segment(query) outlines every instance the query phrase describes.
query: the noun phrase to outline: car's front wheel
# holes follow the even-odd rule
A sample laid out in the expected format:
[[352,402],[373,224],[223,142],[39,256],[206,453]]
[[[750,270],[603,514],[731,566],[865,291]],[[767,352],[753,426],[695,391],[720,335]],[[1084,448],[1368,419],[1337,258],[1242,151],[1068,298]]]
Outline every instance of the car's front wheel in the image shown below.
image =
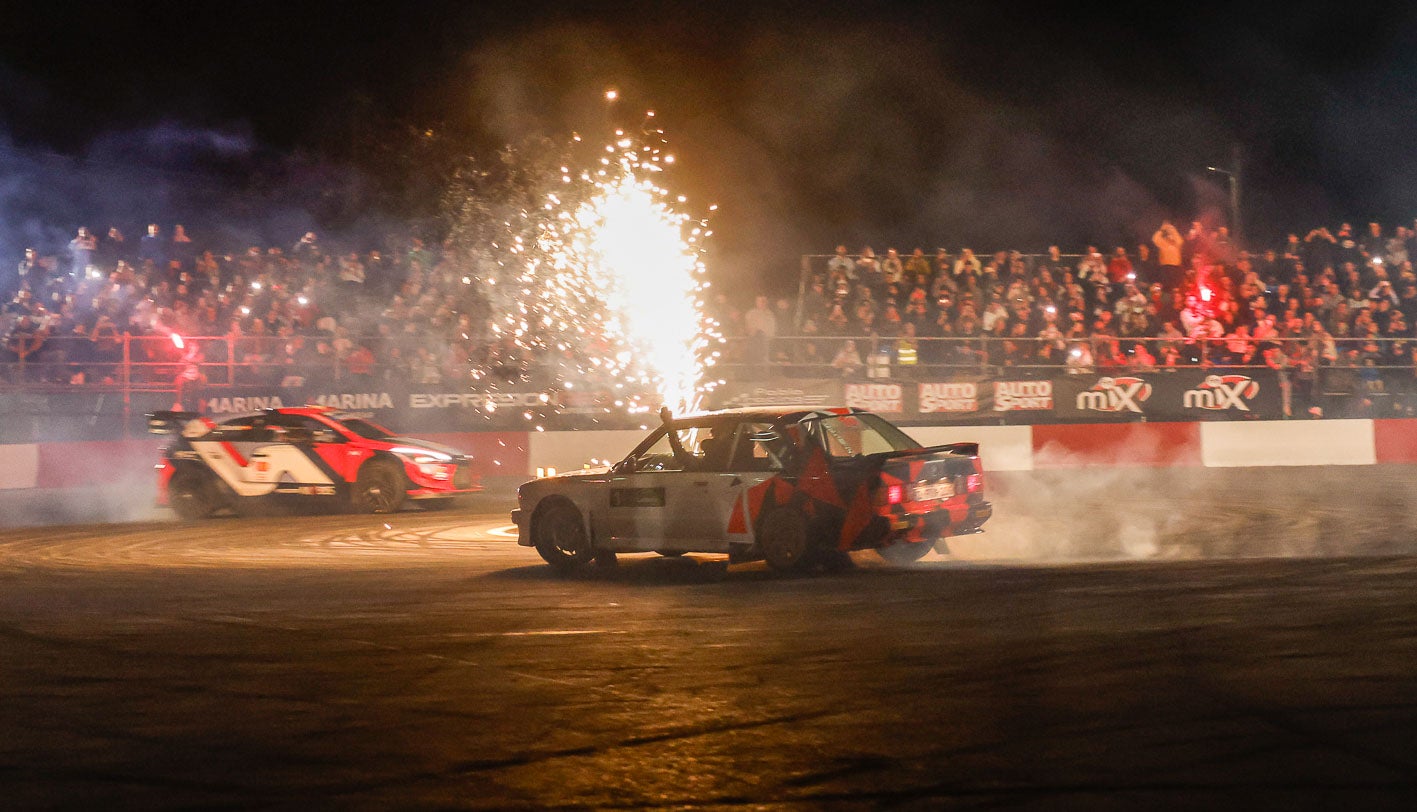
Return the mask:
[[351,495],[351,501],[355,511],[369,513],[396,513],[402,505],[407,494],[403,472],[398,464],[389,459],[375,458],[365,463],[360,470]]
[[570,504],[558,501],[546,507],[536,515],[532,533],[533,545],[542,558],[557,571],[568,572],[581,567],[595,557],[578,510]]
[[772,569],[782,572],[793,573],[805,571],[812,561],[812,544],[806,520],[801,513],[790,508],[776,508],[764,518],[758,537],[758,546],[766,562]]
[[221,501],[211,476],[199,470],[184,466],[174,473],[168,485],[168,497],[169,503],[179,518],[186,520],[194,520],[208,518],[221,507]]

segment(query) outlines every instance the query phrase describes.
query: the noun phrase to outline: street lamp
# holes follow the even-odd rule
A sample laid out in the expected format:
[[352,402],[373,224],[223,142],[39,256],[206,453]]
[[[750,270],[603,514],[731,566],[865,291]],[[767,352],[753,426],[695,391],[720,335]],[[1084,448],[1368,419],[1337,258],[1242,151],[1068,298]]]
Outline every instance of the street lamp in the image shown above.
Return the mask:
[[1206,166],[1207,170],[1227,177],[1229,184],[1230,203],[1232,219],[1232,235],[1234,243],[1238,247],[1243,246],[1243,239],[1241,209],[1241,169],[1240,150],[1238,144],[1232,148],[1232,160],[1230,169],[1213,166]]

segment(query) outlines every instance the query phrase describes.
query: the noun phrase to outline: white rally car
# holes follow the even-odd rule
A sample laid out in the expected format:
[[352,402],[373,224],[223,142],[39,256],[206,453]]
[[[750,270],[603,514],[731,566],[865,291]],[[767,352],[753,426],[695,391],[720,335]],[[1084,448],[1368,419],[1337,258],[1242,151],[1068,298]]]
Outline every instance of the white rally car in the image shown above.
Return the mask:
[[789,571],[838,566],[852,550],[873,549],[892,562],[910,563],[935,548],[944,551],[945,537],[978,532],[992,514],[976,443],[963,443],[925,448],[879,415],[856,409],[742,409],[675,418],[669,415],[623,460],[611,467],[534,480],[518,488],[518,509],[512,513],[521,545],[534,547],[552,567],[567,571],[593,560],[611,561],[617,553],[654,551],[669,556],[693,552],[726,553],[737,561],[763,559],[774,569]]

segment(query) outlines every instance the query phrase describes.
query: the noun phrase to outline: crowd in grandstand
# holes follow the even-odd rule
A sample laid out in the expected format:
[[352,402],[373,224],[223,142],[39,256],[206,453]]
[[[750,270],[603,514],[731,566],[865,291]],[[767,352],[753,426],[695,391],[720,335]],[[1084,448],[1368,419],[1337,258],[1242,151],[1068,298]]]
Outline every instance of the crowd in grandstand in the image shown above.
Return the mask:
[[1410,257],[1417,254],[1417,228],[1397,227],[1390,235],[1376,222],[1359,234],[1350,225],[1289,235],[1283,245],[1256,252],[1241,251],[1225,229],[1191,224],[1185,234],[1167,221],[1144,243],[1065,256],[1056,245],[1036,257],[1006,250],[980,257],[967,248],[930,254],[917,248],[904,257],[893,247],[879,256],[869,246],[851,254],[845,245],[810,271],[802,299],[799,333],[824,339],[775,343],[780,360],[833,366],[846,374],[860,374],[879,355],[897,368],[926,364],[1058,368],[1078,371],[1116,368],[1142,371],[1181,365],[1271,366],[1301,377],[1326,364],[1367,369],[1411,367],[1417,356],[1417,279]]
[[[135,244],[114,227],[101,239],[82,227],[65,250],[46,257],[28,248],[15,274],[0,274],[0,338],[0,368],[34,383],[114,383],[123,361],[132,374],[170,381],[175,368],[215,379],[231,369],[237,383],[273,383],[289,378],[341,374],[359,377],[386,376],[427,383],[523,365],[520,348],[490,333],[486,303],[453,265],[452,257],[413,238],[394,252],[329,251],[313,231],[286,248],[250,246],[235,255],[217,254],[194,241],[179,224],[169,237],[154,223]],[[203,341],[184,341],[190,336],[219,337]]]
[[[873,367],[943,366],[1147,370],[1183,365],[1275,367],[1301,381],[1323,366],[1411,370],[1417,357],[1417,279],[1410,257],[1417,255],[1417,228],[1316,229],[1259,252],[1241,251],[1224,228],[1191,224],[1184,234],[1167,221],[1142,244],[1065,255],[1056,245],[1035,256],[1007,250],[978,256],[971,249],[877,253],[838,246],[834,255],[812,265],[798,300],[759,295],[750,308],[720,292],[712,306],[729,341],[725,361],[787,365],[849,376],[873,374]],[[9,377],[49,383],[113,382],[122,361],[142,371],[145,363],[171,363],[155,376],[195,370],[219,383],[226,368],[237,383],[277,383],[290,376],[342,375],[436,383],[523,372],[541,360],[489,327],[494,316],[454,254],[413,239],[388,252],[331,250],[312,232],[287,247],[249,247],[231,256],[202,245],[176,224],[169,235],[155,223],[135,242],[112,227],[101,237],[81,227],[65,249],[46,257],[29,248],[14,273],[0,275],[0,367]],[[183,345],[181,336],[220,336]]]

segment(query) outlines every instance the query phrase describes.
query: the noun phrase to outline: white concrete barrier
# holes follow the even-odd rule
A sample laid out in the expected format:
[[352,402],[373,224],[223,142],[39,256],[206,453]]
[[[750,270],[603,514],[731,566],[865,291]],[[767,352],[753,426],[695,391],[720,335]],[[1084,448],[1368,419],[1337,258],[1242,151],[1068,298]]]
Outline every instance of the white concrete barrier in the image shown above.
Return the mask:
[[957,442],[976,442],[980,444],[980,458],[986,471],[1027,471],[1033,469],[1033,443],[1032,426],[917,426],[903,429],[912,437],[926,446],[931,446]]
[[0,445],[0,490],[30,489],[36,487],[38,478],[39,458],[39,446],[34,444],[18,444],[16,445]]
[[1302,420],[1298,421],[1235,422],[1206,422],[1200,424],[1203,464],[1208,467],[1365,465],[1376,464],[1373,420]]

